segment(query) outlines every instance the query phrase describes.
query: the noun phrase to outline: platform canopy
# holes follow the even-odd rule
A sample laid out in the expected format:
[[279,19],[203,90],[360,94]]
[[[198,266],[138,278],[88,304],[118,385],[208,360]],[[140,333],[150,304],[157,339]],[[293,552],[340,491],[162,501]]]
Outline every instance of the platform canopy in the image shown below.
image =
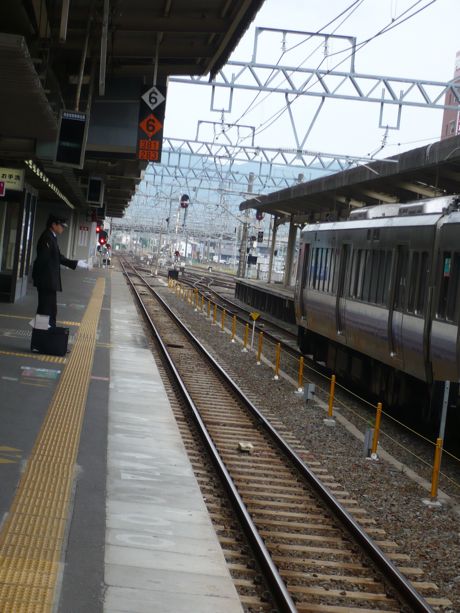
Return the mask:
[[[140,94],[154,83],[164,84],[169,75],[214,75],[225,63],[262,4],[264,0],[173,0],[2,0],[0,8],[0,165],[30,158],[77,207],[85,207],[88,177],[95,174],[102,176],[106,182],[107,215],[121,217],[147,164],[136,158],[135,136],[126,139],[122,131],[123,126],[137,126]],[[84,168],[70,171],[54,165],[53,158],[59,114],[62,109],[88,111],[92,116]],[[56,192],[49,192],[46,197],[57,198]],[[115,137],[119,127],[121,136]]]
[[347,170],[245,201],[240,204],[240,211],[251,209],[276,216],[280,222],[290,222],[303,224],[320,220],[347,218],[351,210],[359,207],[390,203],[407,202],[419,199],[460,193],[460,135],[447,139],[388,158],[353,167]]

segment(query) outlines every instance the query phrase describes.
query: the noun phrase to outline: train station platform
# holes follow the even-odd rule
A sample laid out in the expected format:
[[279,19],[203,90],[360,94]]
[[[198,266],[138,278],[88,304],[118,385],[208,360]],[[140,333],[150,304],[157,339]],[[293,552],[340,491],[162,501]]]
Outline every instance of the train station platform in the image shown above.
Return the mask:
[[0,610],[4,613],[39,612],[82,613],[126,613],[198,611],[230,613],[243,611],[183,444],[165,390],[122,273],[111,270],[73,271],[62,269],[64,291],[58,295],[58,324],[70,327],[70,352],[63,358],[30,353],[30,320],[36,312],[36,291],[32,286],[17,304],[0,303],[0,359],[2,363],[0,382]]
[[294,289],[285,287],[277,283],[268,283],[264,281],[238,278],[236,281],[235,292],[235,297],[242,302],[275,318],[286,323],[295,325],[296,321],[294,307]]

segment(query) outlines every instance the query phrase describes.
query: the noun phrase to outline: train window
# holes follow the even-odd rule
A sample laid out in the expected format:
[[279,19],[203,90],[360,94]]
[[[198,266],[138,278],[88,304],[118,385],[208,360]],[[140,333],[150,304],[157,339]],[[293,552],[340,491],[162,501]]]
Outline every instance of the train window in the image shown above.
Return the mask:
[[451,267],[452,261],[451,252],[444,252],[441,261],[442,265],[438,307],[437,314],[437,319],[445,319],[447,314],[447,308],[451,277]]
[[303,248],[304,250],[302,263],[301,276],[301,291],[304,289],[307,281],[308,273],[308,267],[309,261],[308,263],[310,246],[309,244],[305,244]]
[[374,251],[372,255],[372,264],[371,281],[369,297],[369,302],[376,304],[378,303],[378,292],[380,279],[381,263],[384,259],[385,253],[382,251]]
[[364,275],[361,296],[360,296],[364,301],[369,302],[370,300],[370,292],[372,273],[372,263],[374,254],[371,250],[367,250],[365,260],[364,271]]
[[421,257],[420,271],[419,278],[419,283],[417,293],[417,299],[416,304],[415,313],[422,314],[424,310],[429,274],[429,265],[428,252],[422,252]]
[[327,270],[327,257],[328,249],[324,248],[322,250],[322,264],[320,274],[318,289],[322,291],[324,290],[324,284],[326,276]]
[[406,295],[408,263],[407,252],[407,247],[403,246],[398,246],[398,260],[397,265],[396,280],[394,304],[394,309],[401,310],[404,308]]
[[360,256],[360,251],[356,250],[353,250],[352,256],[351,271],[349,283],[348,294],[351,298],[355,296],[355,291],[357,271],[357,260]]
[[361,249],[355,251],[353,256],[352,273],[350,284],[350,293],[349,291],[350,297],[361,298],[365,259],[366,251]]
[[333,292],[335,268],[336,256],[336,250],[331,248],[330,253],[330,264],[329,269],[328,282],[327,291],[331,293]]
[[387,304],[388,300],[388,295],[390,283],[391,276],[392,262],[393,257],[391,251],[387,251],[385,259],[385,270],[383,288],[382,304]]
[[318,264],[318,248],[314,248],[312,252],[310,271],[309,286],[313,288]]
[[417,251],[412,253],[409,281],[408,299],[408,303],[407,310],[412,313],[415,312],[415,302],[417,287],[420,277],[420,255]]
[[318,271],[316,283],[316,289],[321,290],[323,286],[324,280],[325,255],[325,250],[326,249],[322,248],[320,249],[319,258]]
[[340,251],[337,247],[333,252],[333,268],[331,269],[332,281],[332,293],[337,294],[338,285],[339,271],[339,255]]
[[[345,288],[345,281],[347,272],[347,268],[349,257],[350,249],[350,245],[346,244],[341,245],[340,260],[337,269],[337,296],[343,296]],[[338,325],[339,330],[343,329],[339,320]],[[340,320],[340,313],[338,316]]]
[[317,254],[316,261],[316,266],[315,275],[313,281],[313,287],[318,290],[318,282],[320,275],[321,267],[322,255],[322,251],[321,247],[316,249]]
[[455,253],[451,264],[451,275],[447,300],[446,319],[450,321],[458,321],[458,295],[460,287],[459,279],[460,273],[460,254]]
[[321,278],[321,283],[320,288],[323,292],[327,290],[327,280],[328,276],[329,264],[330,249],[324,249],[323,252],[323,262]]

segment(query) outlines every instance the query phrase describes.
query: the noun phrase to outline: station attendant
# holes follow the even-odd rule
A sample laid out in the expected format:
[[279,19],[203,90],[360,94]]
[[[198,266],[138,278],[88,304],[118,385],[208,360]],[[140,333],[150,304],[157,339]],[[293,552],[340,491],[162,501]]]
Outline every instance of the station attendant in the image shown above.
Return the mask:
[[34,262],[32,274],[33,282],[38,291],[38,301],[37,314],[42,315],[49,316],[49,327],[56,327],[57,305],[57,292],[62,290],[60,267],[62,265],[72,269],[81,268],[89,268],[88,263],[84,260],[71,260],[63,256],[60,252],[57,240],[57,236],[63,233],[67,225],[66,220],[56,216],[50,215],[47,222],[47,227],[40,237],[37,244],[37,256]]

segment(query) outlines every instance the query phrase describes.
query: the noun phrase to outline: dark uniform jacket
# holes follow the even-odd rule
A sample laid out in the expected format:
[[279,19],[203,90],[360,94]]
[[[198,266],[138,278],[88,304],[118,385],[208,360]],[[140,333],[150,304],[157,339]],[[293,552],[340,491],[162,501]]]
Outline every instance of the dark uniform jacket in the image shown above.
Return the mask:
[[61,254],[59,250],[57,239],[51,230],[48,229],[43,232],[38,241],[37,246],[37,257],[33,265],[32,275],[34,286],[41,290],[62,291],[60,268],[61,264],[74,270],[77,266],[78,260],[72,260],[68,259]]

